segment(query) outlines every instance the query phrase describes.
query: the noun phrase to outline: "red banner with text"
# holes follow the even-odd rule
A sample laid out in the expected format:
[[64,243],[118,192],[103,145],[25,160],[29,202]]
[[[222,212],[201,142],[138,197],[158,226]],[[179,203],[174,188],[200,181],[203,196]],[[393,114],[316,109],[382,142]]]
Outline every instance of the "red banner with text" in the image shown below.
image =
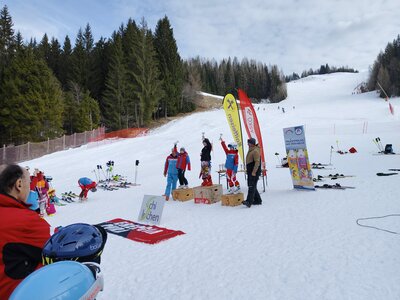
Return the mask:
[[109,221],[98,224],[102,227],[109,233],[118,235],[129,239],[134,241],[146,243],[150,244],[154,244],[167,239],[180,235],[185,234],[184,232],[172,230],[152,225],[146,225],[138,223],[128,220],[118,218]]

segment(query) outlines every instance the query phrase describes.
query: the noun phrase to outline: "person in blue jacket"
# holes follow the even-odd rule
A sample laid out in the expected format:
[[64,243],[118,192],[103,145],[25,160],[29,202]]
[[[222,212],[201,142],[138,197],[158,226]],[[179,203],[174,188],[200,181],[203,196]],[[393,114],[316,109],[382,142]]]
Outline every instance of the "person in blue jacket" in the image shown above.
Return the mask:
[[165,196],[165,200],[168,201],[170,196],[171,192],[176,189],[178,179],[177,158],[178,160],[177,149],[176,143],[171,151],[171,153],[166,159],[164,167],[164,177],[167,177],[167,183],[164,196]]
[[87,195],[89,190],[93,191],[91,192],[96,192],[97,190],[96,185],[97,187],[97,183],[93,181],[89,178],[85,177],[78,179],[78,183],[82,190],[80,194],[79,195],[80,200],[87,200]]

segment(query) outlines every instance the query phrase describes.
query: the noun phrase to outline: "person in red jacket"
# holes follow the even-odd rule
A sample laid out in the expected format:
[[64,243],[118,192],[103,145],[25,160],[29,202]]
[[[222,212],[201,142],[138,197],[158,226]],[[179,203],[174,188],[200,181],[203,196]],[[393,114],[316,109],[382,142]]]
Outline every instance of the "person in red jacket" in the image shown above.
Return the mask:
[[8,165],[0,170],[0,276],[0,299],[8,299],[10,295],[19,283],[26,277],[34,271],[42,266],[42,249],[47,240],[50,238],[50,225],[35,212],[29,209],[29,205],[26,202],[30,189],[30,181],[29,172],[17,165]]
[[186,166],[190,172],[191,169],[190,160],[189,156],[184,147],[181,147],[179,152],[178,155],[176,167],[178,170],[178,177],[180,185],[179,188],[188,188],[188,182],[185,176]]

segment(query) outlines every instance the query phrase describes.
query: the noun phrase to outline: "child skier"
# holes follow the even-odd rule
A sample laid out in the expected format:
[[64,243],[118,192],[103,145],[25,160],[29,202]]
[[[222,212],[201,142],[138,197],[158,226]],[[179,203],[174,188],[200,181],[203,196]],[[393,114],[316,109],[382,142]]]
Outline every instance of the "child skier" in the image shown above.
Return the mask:
[[177,147],[174,143],[174,147],[171,151],[171,153],[166,159],[164,167],[164,177],[167,177],[167,183],[164,196],[165,196],[165,200],[168,201],[170,196],[171,192],[176,189],[176,187],[178,179],[177,158]]
[[221,139],[221,144],[225,152],[226,156],[225,169],[226,167],[226,176],[228,183],[229,187],[228,192],[230,194],[234,193],[238,193],[240,189],[240,185],[236,178],[237,171],[238,167],[238,154],[237,145],[233,143],[229,144],[228,143],[228,147],[226,146],[225,141]]
[[179,188],[188,188],[188,182],[186,178],[185,177],[186,165],[189,171],[191,170],[190,159],[188,153],[186,152],[184,147],[181,147],[177,157],[177,162],[176,166],[178,171],[178,177],[180,185]]
[[97,183],[93,181],[89,178],[85,177],[78,179],[78,183],[80,187],[82,190],[80,194],[79,193],[79,198],[82,202],[82,200],[87,200],[87,195],[89,190],[93,191],[91,192],[96,192],[97,190]]
[[211,175],[211,154],[212,146],[210,142],[207,138],[203,138],[203,145],[204,147],[202,148],[200,156],[201,156],[201,170],[199,178],[200,177],[201,177],[203,181],[201,185],[204,186],[211,186],[213,185]]

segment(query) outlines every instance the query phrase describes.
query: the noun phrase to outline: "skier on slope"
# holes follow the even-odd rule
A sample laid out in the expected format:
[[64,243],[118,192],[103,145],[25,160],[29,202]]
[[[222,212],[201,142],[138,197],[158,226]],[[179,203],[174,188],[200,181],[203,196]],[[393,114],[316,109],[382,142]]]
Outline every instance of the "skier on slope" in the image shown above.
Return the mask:
[[164,195],[162,196],[165,196],[165,200],[168,201],[170,197],[171,192],[176,189],[178,179],[177,158],[178,160],[177,153],[177,149],[176,142],[171,150],[171,154],[167,156],[164,167],[164,177],[167,177],[167,183]]
[[179,188],[188,188],[188,182],[185,176],[186,166],[190,172],[191,169],[190,158],[184,147],[181,147],[177,157],[177,164],[176,166],[178,170],[178,177],[180,185]]
[[79,198],[82,202],[82,200],[87,200],[88,191],[91,190],[92,192],[96,192],[97,190],[97,183],[89,178],[85,177],[83,177],[79,179],[78,182],[79,185],[82,190],[80,194],[79,193]]
[[228,192],[230,194],[234,193],[238,193],[240,189],[240,185],[236,177],[237,172],[238,168],[238,154],[237,145],[233,143],[229,144],[228,143],[228,148],[225,143],[225,142],[221,137],[221,144],[225,152],[226,156],[225,169],[226,167],[226,176],[228,183],[229,187]]
[[201,177],[203,181],[201,185],[204,186],[213,186],[211,174],[211,154],[212,146],[208,138],[204,138],[203,141],[203,145],[204,147],[202,148],[200,156],[201,156],[201,170],[199,178],[200,177]]

